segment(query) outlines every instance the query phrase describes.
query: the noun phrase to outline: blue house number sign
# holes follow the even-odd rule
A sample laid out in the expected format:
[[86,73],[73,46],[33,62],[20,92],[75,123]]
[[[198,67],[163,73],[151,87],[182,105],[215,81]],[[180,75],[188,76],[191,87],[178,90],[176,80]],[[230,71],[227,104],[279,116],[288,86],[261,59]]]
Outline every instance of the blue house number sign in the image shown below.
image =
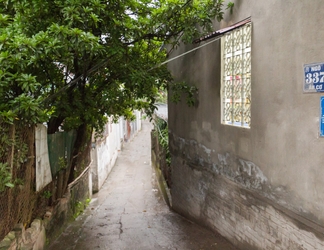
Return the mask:
[[321,96],[320,101],[320,123],[319,121],[320,125],[319,127],[320,131],[320,136],[323,137],[324,137],[324,96]]
[[305,64],[304,67],[304,92],[324,92],[324,63],[315,63],[311,64]]

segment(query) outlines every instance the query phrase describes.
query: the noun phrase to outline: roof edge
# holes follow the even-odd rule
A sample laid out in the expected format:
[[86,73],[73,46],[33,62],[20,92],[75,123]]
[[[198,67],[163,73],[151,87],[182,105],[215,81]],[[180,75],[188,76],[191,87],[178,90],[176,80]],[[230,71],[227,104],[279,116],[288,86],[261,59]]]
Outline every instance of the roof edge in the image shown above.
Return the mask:
[[193,41],[194,44],[199,43],[203,41],[209,40],[209,39],[223,35],[230,31],[231,31],[248,23],[251,22],[251,17],[249,17],[245,19],[234,24],[230,26],[213,32],[209,34],[202,37],[198,38]]

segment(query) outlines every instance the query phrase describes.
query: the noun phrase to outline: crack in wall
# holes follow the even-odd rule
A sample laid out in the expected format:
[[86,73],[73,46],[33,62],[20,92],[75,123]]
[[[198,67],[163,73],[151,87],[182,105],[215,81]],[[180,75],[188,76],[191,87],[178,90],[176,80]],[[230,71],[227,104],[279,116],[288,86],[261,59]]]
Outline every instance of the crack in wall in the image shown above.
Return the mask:
[[120,228],[119,227],[120,232],[119,237],[119,239],[121,235],[123,232],[123,228],[122,230],[123,226],[123,223],[122,225],[121,218],[119,222]]
[[120,216],[118,224],[119,224],[119,239],[121,239],[121,234],[123,234],[123,228],[122,217],[124,213],[125,215],[125,207],[121,215]]

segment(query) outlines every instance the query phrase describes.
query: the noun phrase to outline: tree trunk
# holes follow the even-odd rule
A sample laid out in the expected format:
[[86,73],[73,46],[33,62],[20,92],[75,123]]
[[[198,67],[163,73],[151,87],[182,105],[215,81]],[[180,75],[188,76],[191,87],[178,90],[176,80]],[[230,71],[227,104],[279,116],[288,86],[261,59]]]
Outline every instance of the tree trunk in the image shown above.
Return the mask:
[[85,166],[89,164],[87,159],[90,153],[91,145],[91,131],[89,131],[88,126],[85,124],[81,124],[77,130],[76,140],[74,146],[72,153],[72,158],[70,163],[66,171],[64,181],[64,189],[62,190],[66,190],[68,184],[72,182],[77,176],[75,176],[75,172],[76,168],[80,169]]
[[47,133],[49,134],[53,134],[58,131],[59,128],[64,120],[64,117],[60,116],[56,117],[54,117],[50,118],[49,122],[48,123],[48,128]]

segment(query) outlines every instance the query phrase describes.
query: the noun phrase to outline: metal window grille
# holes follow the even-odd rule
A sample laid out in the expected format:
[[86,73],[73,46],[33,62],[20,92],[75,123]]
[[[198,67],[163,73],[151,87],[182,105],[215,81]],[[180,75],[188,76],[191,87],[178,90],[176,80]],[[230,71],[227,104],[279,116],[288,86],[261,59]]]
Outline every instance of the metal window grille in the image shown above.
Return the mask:
[[222,123],[224,124],[243,127],[250,128],[251,118],[251,22],[243,26],[228,33],[222,38],[222,106]]

